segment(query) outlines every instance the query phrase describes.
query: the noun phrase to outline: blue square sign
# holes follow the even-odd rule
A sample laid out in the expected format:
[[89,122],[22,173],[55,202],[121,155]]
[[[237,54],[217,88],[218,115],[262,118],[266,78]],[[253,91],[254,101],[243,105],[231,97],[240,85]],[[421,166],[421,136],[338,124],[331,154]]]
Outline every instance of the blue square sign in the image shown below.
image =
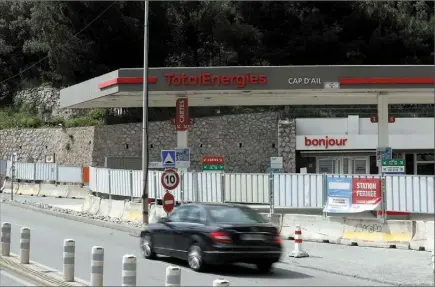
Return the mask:
[[175,167],[175,164],[176,154],[175,150],[161,150],[161,158],[163,167]]

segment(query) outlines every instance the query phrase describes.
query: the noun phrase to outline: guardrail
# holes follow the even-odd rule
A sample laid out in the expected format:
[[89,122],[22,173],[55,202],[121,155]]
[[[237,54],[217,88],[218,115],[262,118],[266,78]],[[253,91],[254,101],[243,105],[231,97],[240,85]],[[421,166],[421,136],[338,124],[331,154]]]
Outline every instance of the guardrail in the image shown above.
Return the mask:
[[[80,183],[84,184],[88,183],[89,176],[87,173],[89,172],[89,168],[83,168],[79,166],[69,166],[59,165],[55,163],[27,163],[15,162],[15,174],[14,178],[17,180],[26,181],[49,181],[59,183],[74,183],[72,184]],[[8,178],[12,178],[12,161],[0,160],[0,176],[4,176]]]
[[[188,172],[180,175],[182,183],[172,192],[177,200],[191,202],[231,202],[255,204],[269,204],[275,207],[292,208],[323,208],[327,199],[326,177],[379,178],[379,175],[351,175],[299,174],[228,173],[198,172]],[[89,183],[89,189],[95,193],[123,196],[133,198],[141,198],[143,186],[141,170],[130,170],[99,168],[91,167],[87,168],[67,166],[48,163],[16,163],[16,179],[30,181],[47,181],[77,183]],[[434,214],[434,176],[392,175],[387,175],[385,179],[385,193],[383,197],[386,203],[386,210],[391,211]],[[160,182],[162,171],[149,171],[148,182],[149,198],[162,198],[165,192]],[[6,167],[6,176],[11,177],[11,162],[9,161],[5,164],[0,161],[0,172],[2,165]]]

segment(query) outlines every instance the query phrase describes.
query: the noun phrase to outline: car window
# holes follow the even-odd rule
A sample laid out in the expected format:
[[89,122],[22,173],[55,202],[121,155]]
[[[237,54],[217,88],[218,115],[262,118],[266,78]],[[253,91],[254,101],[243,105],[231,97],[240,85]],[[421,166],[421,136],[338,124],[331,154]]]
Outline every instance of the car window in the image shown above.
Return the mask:
[[211,206],[207,208],[209,213],[212,220],[217,223],[223,223],[248,224],[265,223],[267,222],[262,215],[255,211],[249,208],[240,207],[234,206]]
[[171,222],[181,222],[186,221],[188,213],[188,209],[187,206],[185,207],[179,207],[175,208],[173,212],[170,214],[168,218],[169,218]]
[[189,206],[188,211],[187,219],[186,220],[187,222],[196,223],[205,223],[205,216],[201,208],[197,206]]

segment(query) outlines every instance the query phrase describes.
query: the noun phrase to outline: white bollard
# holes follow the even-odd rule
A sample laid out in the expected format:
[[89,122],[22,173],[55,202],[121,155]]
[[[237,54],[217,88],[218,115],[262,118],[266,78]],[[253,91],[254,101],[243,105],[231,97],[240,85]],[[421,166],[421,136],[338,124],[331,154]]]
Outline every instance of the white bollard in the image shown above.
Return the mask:
[[72,239],[66,239],[64,240],[63,261],[63,272],[64,280],[67,282],[74,282],[75,258],[75,241]]
[[213,286],[230,286],[230,284],[228,280],[221,279],[217,279],[213,281]]
[[136,286],[136,257],[133,255],[128,255],[128,254],[123,256],[122,263],[122,286]]
[[23,264],[29,264],[30,256],[30,229],[26,227],[22,227],[21,229],[20,236],[20,263]]
[[303,240],[302,239],[302,233],[301,228],[298,224],[296,227],[294,241],[294,249],[289,256],[291,257],[298,258],[309,257],[308,252],[307,254],[304,250],[303,252],[302,244]]
[[168,266],[166,269],[166,273],[165,286],[181,286],[181,268],[173,266]]
[[94,246],[93,248],[92,246],[91,273],[91,286],[103,286],[104,262],[104,248],[100,246]]
[[10,256],[10,252],[11,234],[11,224],[7,222],[3,222],[1,228],[1,234],[0,238],[2,250],[1,254],[3,255],[1,256]]

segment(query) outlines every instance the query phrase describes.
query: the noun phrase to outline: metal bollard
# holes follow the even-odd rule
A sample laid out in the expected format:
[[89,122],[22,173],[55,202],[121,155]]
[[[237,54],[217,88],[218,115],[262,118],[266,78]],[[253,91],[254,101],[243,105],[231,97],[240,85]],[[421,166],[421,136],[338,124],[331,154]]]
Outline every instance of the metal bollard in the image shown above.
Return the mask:
[[30,256],[30,229],[26,227],[22,227],[21,229],[20,236],[20,263],[23,264],[29,264]]
[[75,259],[75,241],[72,239],[66,239],[64,240],[63,261],[63,272],[64,280],[67,282],[74,282]]
[[11,224],[7,222],[3,222],[1,228],[1,234],[0,238],[2,250],[1,254],[3,255],[1,256],[10,256],[10,252],[11,234]]
[[173,266],[168,266],[166,269],[166,275],[165,286],[181,286],[181,268]]
[[123,256],[122,263],[122,286],[136,286],[136,257],[133,255],[128,255],[128,254]]
[[91,273],[91,286],[103,286],[103,282],[104,260],[104,248],[100,246],[94,246],[93,248],[92,246]]
[[230,284],[228,280],[221,279],[217,279],[213,281],[213,286],[230,286]]

